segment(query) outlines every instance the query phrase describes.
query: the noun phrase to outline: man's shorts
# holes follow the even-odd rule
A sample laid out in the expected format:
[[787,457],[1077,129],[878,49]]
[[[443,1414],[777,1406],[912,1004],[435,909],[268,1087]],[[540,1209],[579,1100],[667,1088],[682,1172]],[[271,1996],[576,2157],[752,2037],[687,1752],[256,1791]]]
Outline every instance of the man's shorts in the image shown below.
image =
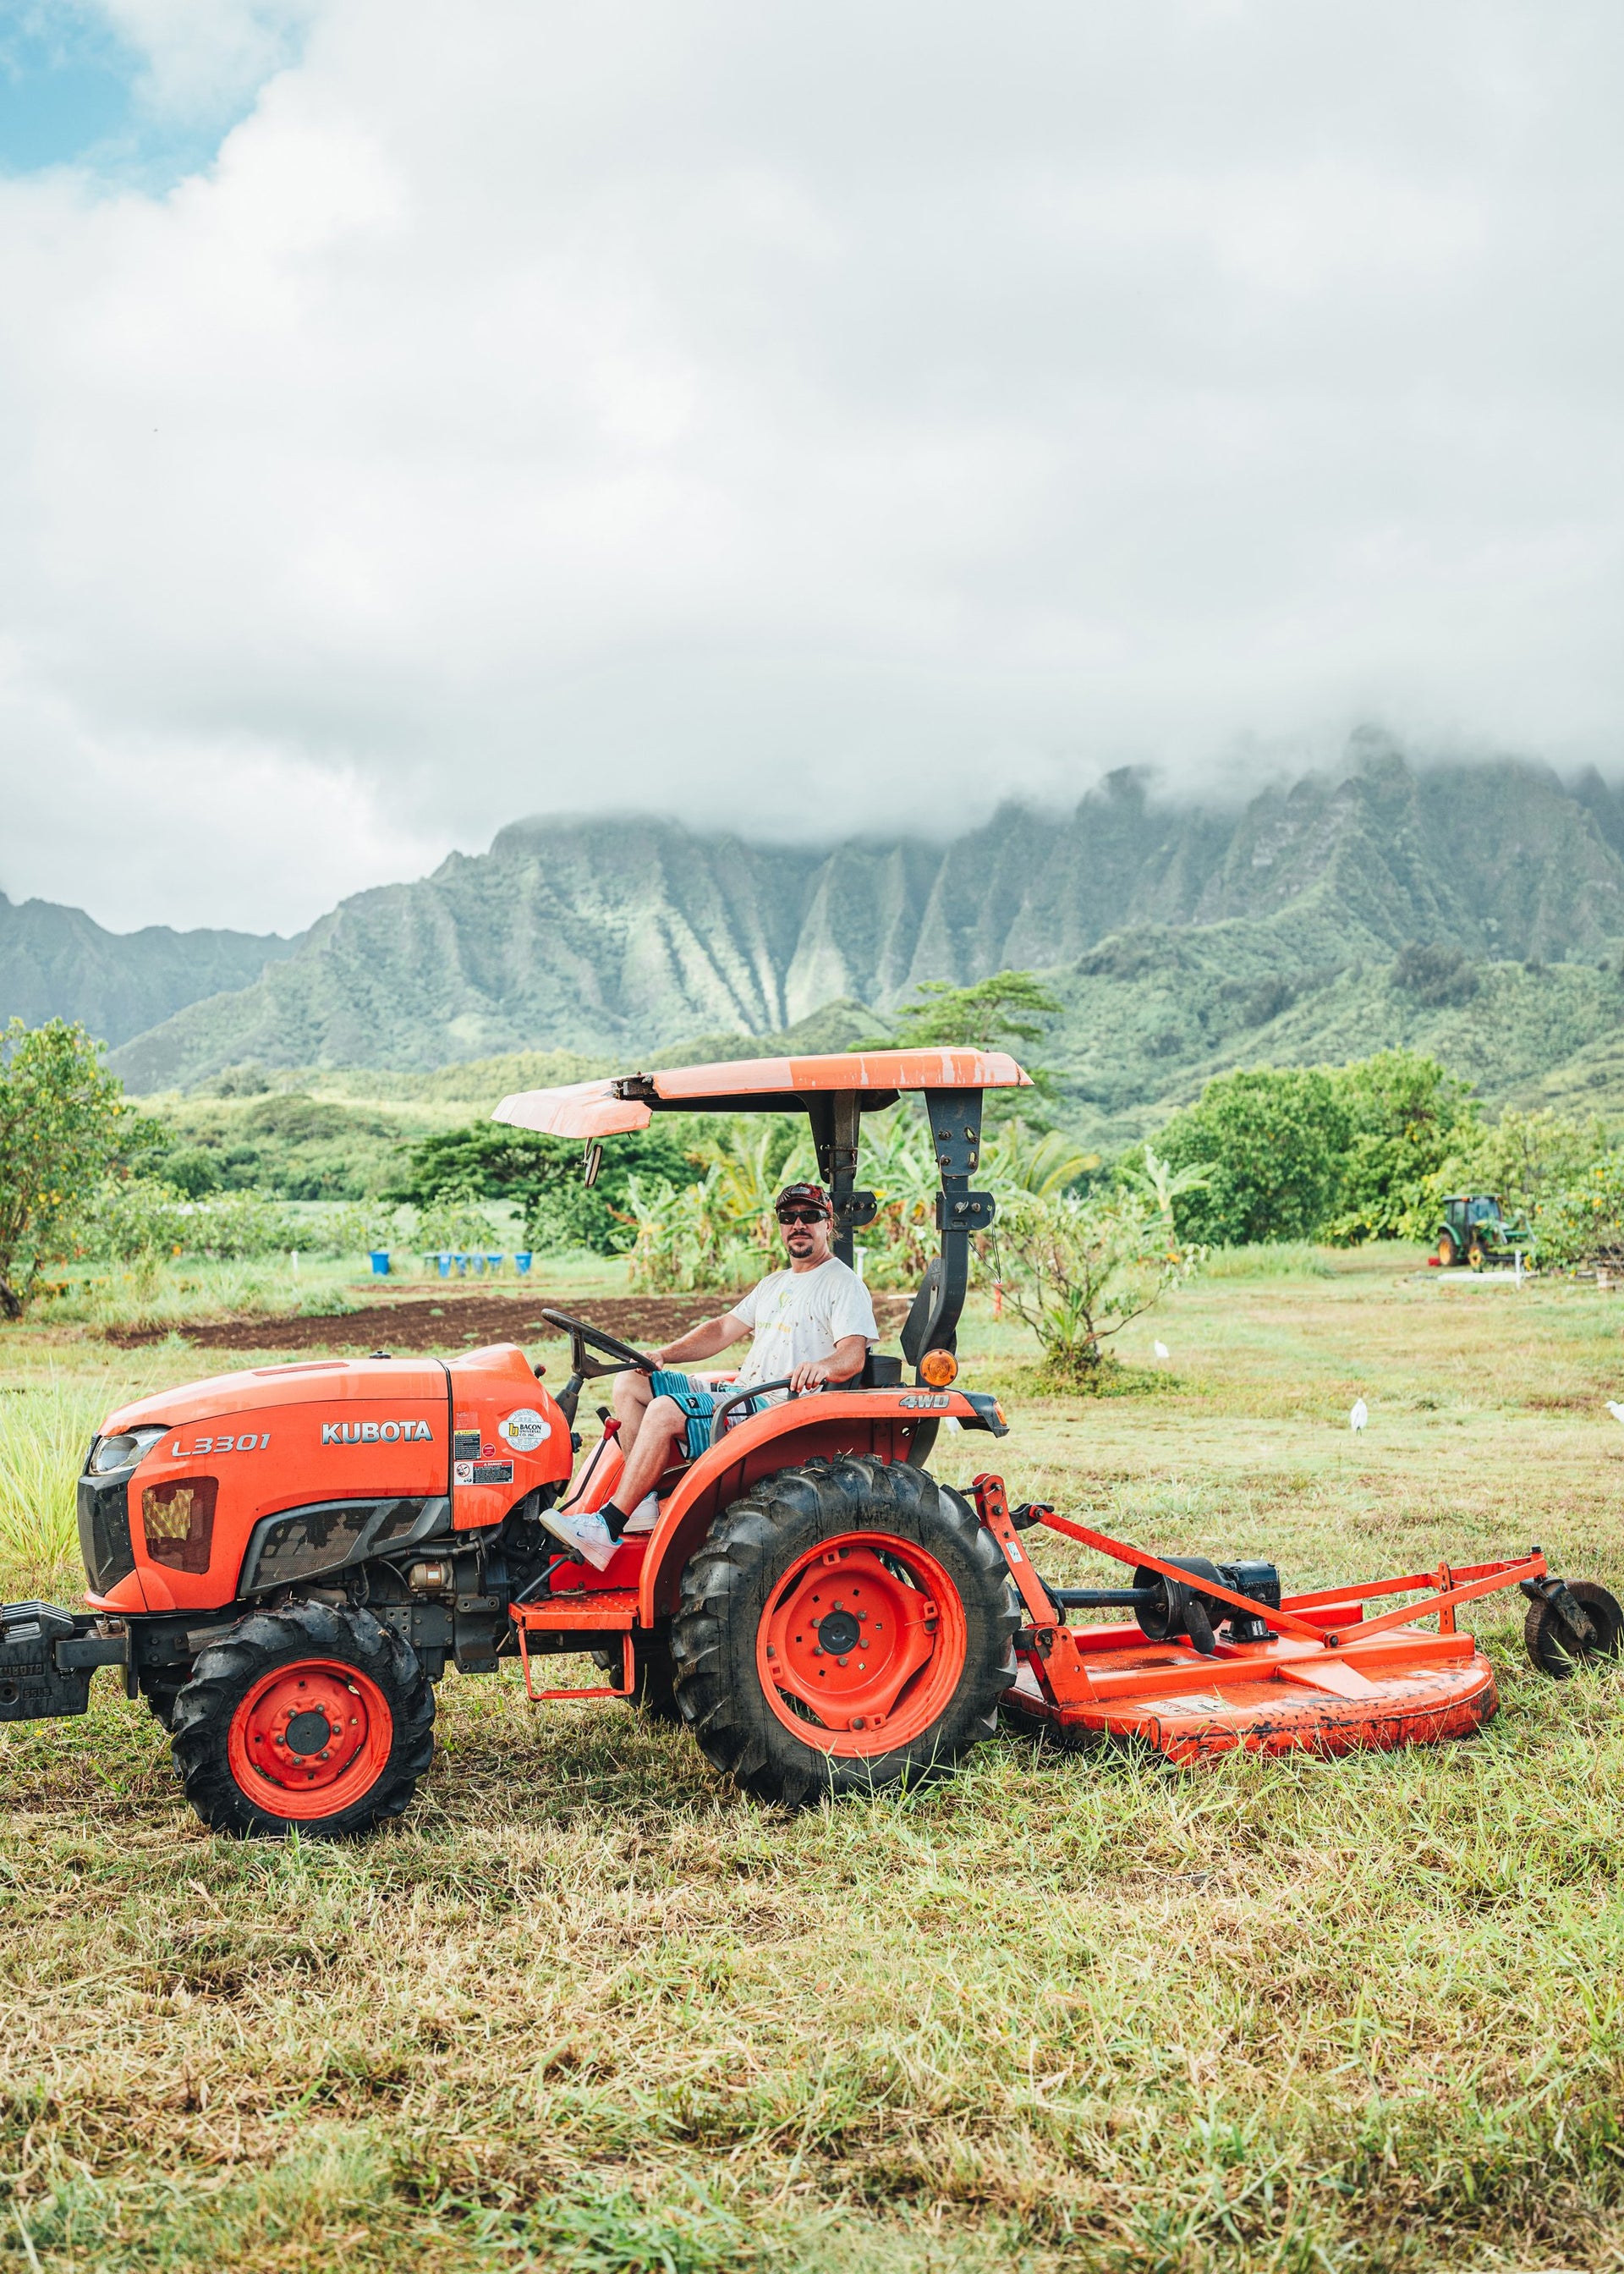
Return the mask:
[[[697,1458],[710,1446],[712,1420],[717,1408],[738,1395],[737,1384],[710,1388],[680,1371],[656,1370],[650,1377],[651,1394],[669,1397],[681,1409],[686,1419],[685,1453],[689,1460]],[[736,1409],[734,1422],[758,1410],[758,1400]]]

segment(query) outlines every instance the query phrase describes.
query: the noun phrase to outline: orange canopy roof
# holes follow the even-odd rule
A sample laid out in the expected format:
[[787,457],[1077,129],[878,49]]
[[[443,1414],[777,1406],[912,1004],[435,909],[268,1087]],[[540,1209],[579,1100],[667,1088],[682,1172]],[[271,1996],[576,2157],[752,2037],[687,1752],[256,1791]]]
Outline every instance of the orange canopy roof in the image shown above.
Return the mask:
[[560,1136],[583,1140],[645,1128],[658,1110],[737,1111],[796,1111],[815,1093],[857,1093],[864,1111],[883,1110],[905,1091],[1030,1087],[1030,1079],[1007,1053],[965,1049],[904,1049],[733,1061],[625,1077],[605,1077],[569,1086],[515,1094],[503,1099],[491,1117],[497,1121]]

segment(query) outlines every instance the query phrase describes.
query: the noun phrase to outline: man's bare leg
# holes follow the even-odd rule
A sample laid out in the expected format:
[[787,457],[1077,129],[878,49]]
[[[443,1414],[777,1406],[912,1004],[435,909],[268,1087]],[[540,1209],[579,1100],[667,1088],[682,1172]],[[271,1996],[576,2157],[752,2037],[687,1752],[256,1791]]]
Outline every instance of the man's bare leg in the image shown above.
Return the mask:
[[620,1423],[620,1442],[623,1454],[629,1458],[653,1397],[650,1377],[641,1370],[632,1369],[617,1374],[613,1381],[612,1403],[615,1415]]
[[[673,1462],[686,1434],[687,1419],[680,1408],[669,1397],[652,1398],[648,1375],[629,1370],[616,1376],[612,1395],[615,1413],[620,1426],[618,1441],[624,1465],[612,1504],[629,1517]],[[574,1500],[565,1502],[563,1513],[575,1507]]]
[[642,1405],[636,1435],[629,1449],[626,1451],[623,1472],[614,1495],[614,1506],[629,1517],[676,1458],[687,1434],[687,1417],[673,1399],[661,1397]]

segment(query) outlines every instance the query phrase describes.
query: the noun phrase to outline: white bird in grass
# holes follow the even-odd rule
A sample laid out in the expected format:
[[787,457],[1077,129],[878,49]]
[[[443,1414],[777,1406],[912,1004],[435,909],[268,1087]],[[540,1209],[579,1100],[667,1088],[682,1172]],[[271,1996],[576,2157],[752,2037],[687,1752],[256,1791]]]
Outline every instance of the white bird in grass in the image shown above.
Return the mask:
[[1363,1397],[1357,1399],[1350,1411],[1350,1419],[1351,1429],[1357,1433],[1364,1430],[1368,1420],[1368,1409]]
[[1616,1420],[1624,1425],[1624,1405],[1615,1401],[1608,1400],[1607,1409]]
[[1159,1340],[1155,1340],[1153,1345],[1154,1356],[1159,1359],[1165,1359],[1170,1355],[1168,1347]]

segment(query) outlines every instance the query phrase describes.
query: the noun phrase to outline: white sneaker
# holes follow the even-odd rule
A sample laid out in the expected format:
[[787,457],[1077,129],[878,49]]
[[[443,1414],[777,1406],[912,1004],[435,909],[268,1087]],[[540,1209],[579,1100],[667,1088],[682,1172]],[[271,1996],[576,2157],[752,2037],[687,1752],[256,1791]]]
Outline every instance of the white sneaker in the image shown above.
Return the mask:
[[623,1536],[650,1533],[656,1528],[660,1512],[658,1502],[654,1491],[645,1495],[628,1520]]
[[553,1534],[600,1571],[610,1562],[620,1543],[611,1534],[603,1517],[596,1511],[574,1510],[567,1513],[555,1510],[543,1512],[541,1520]]

